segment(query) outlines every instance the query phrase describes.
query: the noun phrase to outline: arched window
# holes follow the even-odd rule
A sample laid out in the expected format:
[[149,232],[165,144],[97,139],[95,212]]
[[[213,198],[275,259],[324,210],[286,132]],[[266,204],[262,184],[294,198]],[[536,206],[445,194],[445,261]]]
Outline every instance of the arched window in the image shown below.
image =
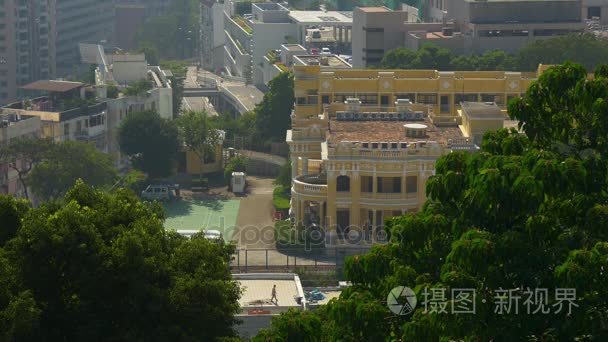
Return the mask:
[[348,176],[338,176],[337,179],[337,191],[340,192],[350,192],[350,180]]

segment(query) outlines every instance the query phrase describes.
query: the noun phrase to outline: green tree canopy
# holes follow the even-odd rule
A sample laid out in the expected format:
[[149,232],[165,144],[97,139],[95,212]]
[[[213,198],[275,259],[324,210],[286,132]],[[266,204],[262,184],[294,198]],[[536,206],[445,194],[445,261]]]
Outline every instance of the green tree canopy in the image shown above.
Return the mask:
[[[0,339],[8,341],[36,340],[41,341],[212,341],[225,336],[234,336],[233,326],[239,306],[237,301],[240,295],[238,283],[230,279],[229,262],[235,246],[218,241],[207,240],[200,234],[189,239],[163,229],[163,211],[159,205],[141,202],[130,190],[119,189],[110,195],[78,182],[60,202],[44,204],[39,208],[17,211],[21,223],[14,237],[0,246]],[[0,222],[14,218],[14,212],[0,211]]]
[[[486,133],[479,153],[453,152],[437,160],[436,174],[427,181],[427,202],[420,212],[390,219],[385,223],[390,239],[386,245],[375,246],[367,255],[347,258],[344,273],[354,285],[317,314],[323,324],[315,336],[321,341],[343,340],[464,341],[511,341],[604,340],[608,338],[608,196],[608,166],[605,139],[608,135],[608,107],[604,106],[608,90],[608,79],[603,77],[603,67],[591,81],[581,65],[566,64],[551,68],[534,83],[523,98],[513,101],[509,107],[509,116],[520,121],[525,136],[514,130]],[[411,315],[396,316],[389,311],[384,303],[390,290],[399,285],[411,287],[417,293],[418,305]],[[458,302],[450,290],[463,288],[475,290],[475,313],[455,314],[450,311]],[[285,316],[271,327],[272,336],[283,336],[298,328],[287,324],[292,318]],[[509,311],[497,312],[502,288],[518,298]],[[558,289],[574,289],[576,298],[572,307],[558,300]],[[432,313],[432,298],[446,304],[447,314]],[[536,289],[548,289],[543,307],[538,300]],[[551,314],[534,313],[539,307]],[[436,293],[445,293],[445,299],[431,294]],[[302,316],[309,322],[314,322],[314,318]]]
[[109,185],[113,183],[117,177],[117,171],[114,166],[112,157],[108,154],[98,151],[92,144],[73,141],[68,141],[60,143],[54,144],[50,150],[46,152],[43,159],[38,163],[34,167],[28,178],[28,180],[34,193],[41,198],[46,199],[57,198],[63,195],[69,188],[73,186],[77,179],[81,179],[94,186],[100,186]]
[[188,111],[180,116],[177,120],[177,124],[179,128],[181,137],[187,147],[196,154],[199,159],[201,166],[205,163],[205,160],[211,156],[215,156],[217,147],[221,142],[221,132],[212,125],[212,123],[207,116],[207,112],[200,112]]
[[419,50],[415,51],[404,48],[398,48],[387,52],[380,64],[382,68],[393,69],[429,69],[447,71],[455,70],[467,71],[536,71],[539,64],[559,64],[569,61],[579,63],[590,70],[608,60],[608,41],[600,39],[591,34],[571,34],[548,39],[537,40],[524,46],[516,54],[508,54],[500,50],[493,50],[477,55],[457,55],[444,48],[440,48],[429,43],[422,46]]
[[178,116],[181,111],[183,99],[184,81],[187,74],[187,70],[188,64],[182,61],[168,60],[159,61],[161,68],[170,70],[173,75],[169,79],[171,83],[172,93],[173,113],[174,119]]
[[138,169],[146,173],[152,178],[159,177],[164,177],[170,175],[173,170],[175,161],[180,148],[180,144],[178,138],[178,130],[176,124],[172,121],[167,119],[161,118],[158,113],[150,111],[129,113],[118,128],[118,140],[121,152],[131,157],[134,166]]
[[293,74],[284,72],[279,74],[268,83],[269,91],[265,93],[262,101],[254,109],[256,121],[255,123],[256,131],[264,141],[284,141],[285,137],[285,132],[290,128],[291,116],[294,100],[294,89]]
[[7,145],[0,146],[0,162],[6,163],[8,167],[16,172],[24,193],[25,198],[29,200],[27,177],[35,164],[41,161],[45,155],[53,146],[53,141],[49,139],[29,138],[11,139]]

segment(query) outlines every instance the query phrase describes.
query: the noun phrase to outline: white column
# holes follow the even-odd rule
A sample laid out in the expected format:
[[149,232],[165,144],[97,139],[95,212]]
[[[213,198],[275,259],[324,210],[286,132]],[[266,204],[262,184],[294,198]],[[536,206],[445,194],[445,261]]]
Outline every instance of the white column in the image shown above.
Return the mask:
[[298,162],[298,158],[296,157],[292,157],[291,160],[291,164],[292,170],[291,168],[292,175],[292,179],[295,179],[297,176]]
[[372,226],[372,237],[375,239],[377,232],[377,224],[376,226],[377,218],[377,211],[374,207],[374,209],[372,209],[372,221],[373,219]]
[[302,157],[302,175],[307,175],[308,173],[308,158],[306,157]]

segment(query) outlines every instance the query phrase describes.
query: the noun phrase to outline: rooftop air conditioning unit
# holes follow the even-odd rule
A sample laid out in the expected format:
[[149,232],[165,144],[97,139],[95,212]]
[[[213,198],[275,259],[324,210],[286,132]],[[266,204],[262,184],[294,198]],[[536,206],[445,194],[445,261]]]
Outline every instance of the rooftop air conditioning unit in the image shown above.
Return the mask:
[[411,101],[408,99],[397,99],[397,101],[395,101],[395,104],[397,112],[402,113],[409,112],[411,108]]
[[352,112],[359,112],[361,104],[361,101],[357,98],[348,98],[345,102],[347,109],[347,111]]

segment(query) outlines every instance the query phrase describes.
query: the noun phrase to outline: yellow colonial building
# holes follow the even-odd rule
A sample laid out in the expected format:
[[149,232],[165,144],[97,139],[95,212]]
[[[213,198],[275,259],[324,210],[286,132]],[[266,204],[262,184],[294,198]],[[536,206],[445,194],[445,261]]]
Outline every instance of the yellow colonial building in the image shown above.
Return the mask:
[[286,140],[290,147],[292,166],[292,194],[291,215],[298,224],[317,227],[325,233],[326,243],[331,245],[345,243],[349,240],[372,242],[382,238],[384,219],[407,212],[419,210],[426,200],[425,189],[426,180],[434,173],[436,159],[453,150],[475,150],[485,130],[501,128],[506,118],[505,105],[509,99],[520,96],[537,77],[537,73],[503,72],[442,72],[431,70],[374,70],[334,69],[317,65],[298,65],[294,68],[296,101],[292,116],[292,129],[287,132]]

